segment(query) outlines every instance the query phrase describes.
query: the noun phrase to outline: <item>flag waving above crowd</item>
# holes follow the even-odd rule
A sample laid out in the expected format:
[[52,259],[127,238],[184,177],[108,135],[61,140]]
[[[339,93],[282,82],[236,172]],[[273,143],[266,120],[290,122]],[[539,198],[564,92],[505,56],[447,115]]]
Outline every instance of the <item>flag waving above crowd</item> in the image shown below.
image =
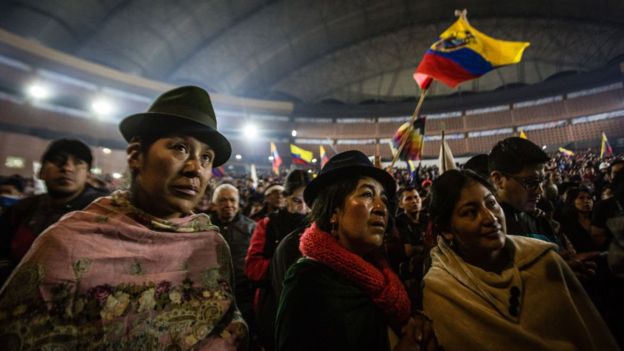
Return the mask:
[[525,48],[529,46],[528,42],[507,41],[495,39],[479,31],[470,25],[464,13],[457,21],[442,33],[437,41],[428,49],[414,74],[414,78],[422,89],[426,89],[433,79],[438,80],[452,88],[465,81],[477,78],[496,68],[520,62]]
[[613,154],[613,150],[611,146],[608,141],[606,134],[602,131],[601,141],[600,158],[602,158],[605,156],[609,156]]
[[290,144],[290,148],[292,161],[294,164],[303,165],[307,165],[311,164],[314,157],[312,152],[299,147],[293,144]]
[[[391,163],[392,167],[399,157],[404,158],[412,158],[420,155],[423,144],[415,144],[411,141],[419,137],[424,139],[424,127],[421,135],[411,129],[420,119],[419,114],[426,95],[433,80],[437,80],[452,88],[463,82],[477,78],[496,68],[520,62],[524,51],[530,44],[529,42],[520,42],[495,39],[479,31],[469,24],[466,14],[466,10],[460,11],[456,10],[455,14],[459,17],[456,21],[439,36],[439,40],[430,46],[416,70],[413,76],[422,91],[417,105],[410,122],[401,127],[393,137],[393,141],[397,140],[397,135],[404,135],[404,139],[398,138],[398,152]],[[405,151],[403,147],[411,147],[410,150]]]
[[272,171],[277,175],[279,175],[279,168],[282,163],[282,160],[278,153],[276,146],[273,142],[270,143],[271,153],[272,158],[273,156],[272,165]]
[[425,127],[426,117],[416,119],[412,124],[408,122],[399,127],[392,139],[393,146],[400,151],[399,157],[403,160],[416,160],[420,158],[424,142]]

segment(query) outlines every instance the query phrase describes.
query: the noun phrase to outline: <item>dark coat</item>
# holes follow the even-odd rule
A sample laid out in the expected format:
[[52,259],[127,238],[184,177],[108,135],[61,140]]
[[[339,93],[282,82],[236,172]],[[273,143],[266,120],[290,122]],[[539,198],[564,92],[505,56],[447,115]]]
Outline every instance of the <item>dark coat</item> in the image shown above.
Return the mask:
[[315,351],[320,350],[335,351],[382,351],[389,350],[388,326],[385,316],[365,293],[348,279],[322,263],[307,259],[301,259],[288,270],[284,283],[284,288],[279,305],[276,324],[276,351]]
[[43,231],[56,222],[64,215],[70,212],[83,209],[94,200],[109,193],[87,185],[81,194],[67,203],[60,205],[53,205],[48,194],[41,194],[26,198],[7,208],[0,219],[0,286],[27,252],[34,241]]
[[249,282],[249,280],[245,274],[245,259],[252,234],[256,226],[256,222],[249,218],[239,213],[238,212],[231,222],[225,223],[221,222],[216,214],[214,213],[210,215],[212,223],[218,226],[221,234],[229,245],[233,263],[235,276],[236,286],[240,282]]
[[300,238],[303,233],[306,226],[305,225],[296,229],[281,240],[276,250],[270,265],[271,281],[276,303],[279,302],[283,287],[283,283],[288,270],[302,255],[299,249]]
[[216,214],[210,214],[212,224],[219,226],[221,234],[229,245],[234,269],[234,291],[237,305],[248,324],[251,332],[255,331],[253,311],[253,304],[255,288],[252,282],[245,273],[245,259],[249,245],[251,236],[257,224],[251,219],[239,213],[238,212],[231,222],[225,223],[221,222]]

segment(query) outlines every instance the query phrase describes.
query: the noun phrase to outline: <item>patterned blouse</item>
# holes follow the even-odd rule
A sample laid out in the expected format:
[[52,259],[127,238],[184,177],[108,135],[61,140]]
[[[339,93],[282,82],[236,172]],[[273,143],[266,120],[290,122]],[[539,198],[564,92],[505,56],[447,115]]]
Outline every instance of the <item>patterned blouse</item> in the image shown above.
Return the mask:
[[69,213],[39,236],[28,253],[0,292],[0,344],[3,350],[218,350],[232,350],[243,347],[247,340],[247,327],[236,306],[232,291],[233,271],[228,246],[206,215],[200,214],[169,221],[155,218],[129,204],[127,192],[116,192],[111,196],[98,199],[82,211]]

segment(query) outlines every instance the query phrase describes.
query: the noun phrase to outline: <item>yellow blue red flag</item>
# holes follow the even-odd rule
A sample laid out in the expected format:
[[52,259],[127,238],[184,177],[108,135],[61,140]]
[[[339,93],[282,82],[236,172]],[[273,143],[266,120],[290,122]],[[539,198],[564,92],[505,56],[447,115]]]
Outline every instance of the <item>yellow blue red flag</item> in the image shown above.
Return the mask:
[[575,154],[574,152],[568,149],[561,147],[558,148],[558,149],[560,153],[561,153],[567,156],[574,156]]
[[605,156],[607,156],[612,155],[613,151],[604,132],[602,132],[601,148],[600,153],[600,158],[602,158]]
[[310,151],[301,148],[293,144],[290,144],[290,147],[292,162],[296,164],[303,165],[308,165],[312,163],[313,157],[313,153]]
[[272,164],[272,168],[273,172],[277,175],[279,175],[279,168],[282,163],[282,160],[278,153],[276,146],[273,142],[270,143],[271,153],[272,158],[273,156]]
[[460,16],[458,20],[441,34],[438,40],[428,49],[414,74],[414,78],[422,89],[426,89],[434,78],[453,88],[462,82],[476,78],[498,67],[513,64],[520,62],[525,48],[529,46],[530,42],[522,42],[499,40],[480,32],[469,24],[465,16]]
[[323,146],[321,145],[319,146],[320,150],[321,166],[321,168],[323,168],[325,164],[329,161],[329,157],[326,152]]

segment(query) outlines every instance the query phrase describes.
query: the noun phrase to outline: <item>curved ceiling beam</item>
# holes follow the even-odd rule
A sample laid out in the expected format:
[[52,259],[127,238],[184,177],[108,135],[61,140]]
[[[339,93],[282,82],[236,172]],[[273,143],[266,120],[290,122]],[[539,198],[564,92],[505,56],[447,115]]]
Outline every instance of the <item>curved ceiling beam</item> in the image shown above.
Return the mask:
[[266,0],[261,2],[256,6],[247,12],[242,14],[238,17],[234,15],[234,10],[230,11],[232,12],[231,23],[226,27],[220,29],[196,44],[193,50],[190,51],[174,65],[171,65],[162,75],[162,79],[170,80],[177,70],[182,66],[186,66],[201,50],[210,45],[218,38],[222,36],[233,27],[235,27],[246,21],[250,18],[254,16],[267,7],[272,5],[279,0]]

